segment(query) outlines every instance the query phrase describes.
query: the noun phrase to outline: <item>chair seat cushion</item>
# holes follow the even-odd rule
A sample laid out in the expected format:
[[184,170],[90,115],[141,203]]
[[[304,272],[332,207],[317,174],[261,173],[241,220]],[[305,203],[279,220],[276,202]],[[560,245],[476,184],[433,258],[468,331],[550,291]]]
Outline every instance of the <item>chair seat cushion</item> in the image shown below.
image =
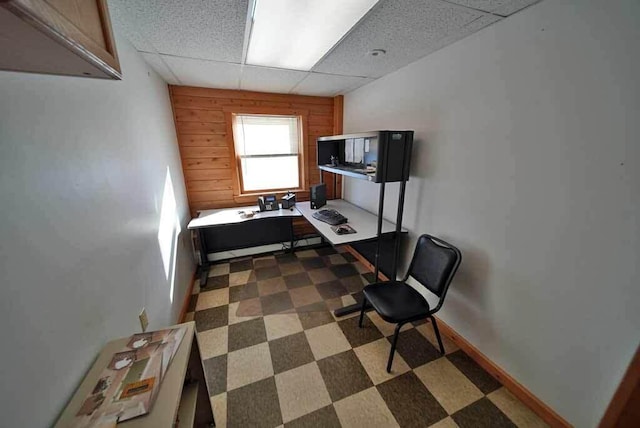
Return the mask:
[[429,305],[425,298],[413,288],[404,282],[394,281],[370,284],[363,289],[364,294],[369,302],[384,320],[392,323],[396,323],[428,316],[430,309]]

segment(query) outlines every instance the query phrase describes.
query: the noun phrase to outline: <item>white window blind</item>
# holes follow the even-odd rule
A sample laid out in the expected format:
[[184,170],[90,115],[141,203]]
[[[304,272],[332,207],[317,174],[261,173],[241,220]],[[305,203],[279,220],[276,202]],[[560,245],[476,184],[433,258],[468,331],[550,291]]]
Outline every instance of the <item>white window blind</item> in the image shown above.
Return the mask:
[[284,116],[250,115],[234,115],[233,128],[236,154],[240,159],[243,188],[244,191],[252,191],[299,188],[300,183],[299,170],[299,153],[300,129],[298,117]]

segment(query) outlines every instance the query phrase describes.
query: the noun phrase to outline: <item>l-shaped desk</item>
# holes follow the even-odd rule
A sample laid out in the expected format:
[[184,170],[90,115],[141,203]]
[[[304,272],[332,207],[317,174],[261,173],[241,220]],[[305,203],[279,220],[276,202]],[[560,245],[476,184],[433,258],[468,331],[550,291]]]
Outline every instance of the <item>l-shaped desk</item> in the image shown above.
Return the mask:
[[[374,265],[376,253],[381,255],[380,266],[383,273],[393,271],[388,263],[393,256],[395,224],[383,219],[381,235],[381,246],[377,248],[377,216],[345,200],[329,200],[321,209],[335,209],[348,219],[348,223],[357,233],[339,235],[332,230],[330,225],[313,217],[315,210],[311,209],[308,201],[298,202],[294,208],[274,211],[259,212],[257,206],[241,207],[202,211],[198,217],[191,220],[187,229],[198,231],[200,244],[201,284],[206,283],[209,267],[208,252],[227,250],[287,241],[291,242],[290,248],[294,248],[294,239],[292,223],[294,218],[304,217],[328,243],[334,246],[350,244]],[[253,217],[243,218],[240,212],[254,212]],[[339,311],[344,314],[349,312]]]
[[[208,254],[212,252],[238,249],[280,242],[290,241],[290,249],[294,248],[293,219],[303,216],[295,206],[291,208],[260,212],[258,206],[248,206],[231,208],[207,210],[200,211],[199,216],[190,221],[187,228],[197,231],[200,247],[200,284],[206,284],[209,268]],[[251,213],[251,217],[244,216],[240,213]]]

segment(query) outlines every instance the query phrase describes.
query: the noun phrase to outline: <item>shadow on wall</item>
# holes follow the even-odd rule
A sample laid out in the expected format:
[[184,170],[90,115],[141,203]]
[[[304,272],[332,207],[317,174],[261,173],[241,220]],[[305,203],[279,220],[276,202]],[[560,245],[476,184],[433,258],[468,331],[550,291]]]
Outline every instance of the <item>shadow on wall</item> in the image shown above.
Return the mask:
[[[488,306],[489,300],[487,294],[492,269],[490,259],[486,251],[463,242],[458,242],[450,236],[444,235],[440,238],[458,247],[462,254],[462,262],[450,287],[447,297],[447,302],[443,309],[449,319],[463,320],[466,325],[479,325],[490,326],[485,317],[492,310]],[[494,328],[488,327],[491,331],[483,333],[488,337],[495,338]]]
[[179,237],[182,231],[176,202],[174,188],[169,167],[167,166],[163,195],[161,205],[160,218],[157,238],[165,273],[166,278],[169,284],[169,300],[173,304],[175,290],[177,254],[177,249]]
[[437,170],[436,157],[437,148],[434,142],[438,140],[437,120],[426,121],[427,128],[423,130],[415,130],[410,173],[410,179],[407,185],[407,191],[405,204],[406,220],[406,227],[414,232],[416,236],[412,238],[413,243],[421,233],[429,233],[434,205],[437,201],[433,200],[434,193],[430,189]]

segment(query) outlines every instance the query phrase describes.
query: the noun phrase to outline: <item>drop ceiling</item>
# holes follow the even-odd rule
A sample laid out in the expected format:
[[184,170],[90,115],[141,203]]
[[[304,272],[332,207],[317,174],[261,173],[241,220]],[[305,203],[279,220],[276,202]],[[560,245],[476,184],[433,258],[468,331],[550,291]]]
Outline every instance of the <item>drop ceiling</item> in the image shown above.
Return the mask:
[[[255,0],[109,0],[111,18],[116,31],[126,36],[154,70],[170,84],[229,89],[238,89],[269,92],[329,96],[344,94],[398,69],[502,19],[540,0],[381,0],[330,50],[308,71],[271,68],[244,64],[251,28],[250,11]],[[377,56],[369,55],[373,49],[382,49],[387,53]]]

